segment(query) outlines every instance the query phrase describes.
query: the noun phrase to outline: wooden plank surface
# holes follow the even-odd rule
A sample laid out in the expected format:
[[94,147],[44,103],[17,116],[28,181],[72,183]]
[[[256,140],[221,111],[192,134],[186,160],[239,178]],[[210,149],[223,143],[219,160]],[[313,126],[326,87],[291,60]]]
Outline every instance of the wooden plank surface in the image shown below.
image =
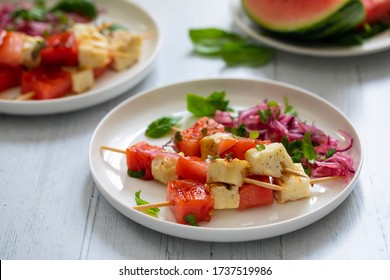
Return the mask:
[[[320,58],[277,52],[275,60],[263,68],[226,68],[221,60],[202,58],[194,55],[187,33],[190,28],[215,27],[234,29],[230,13],[230,7],[226,0],[198,1],[165,0],[164,4],[154,0],[137,0],[136,2],[156,16],[164,32],[164,44],[154,70],[140,85],[116,99],[91,108],[75,112],[50,116],[20,117],[0,114],[0,259],[245,259],[390,259],[390,253],[390,189],[388,185],[388,167],[390,130],[388,123],[390,119],[390,51],[362,57],[338,58]],[[289,83],[313,91],[334,104],[348,116],[361,134],[364,147],[364,166],[359,180],[352,194],[331,214],[311,225],[297,231],[277,237],[249,242],[231,243],[198,242],[165,235],[144,227],[128,219],[113,208],[98,191],[89,172],[88,154],[89,142],[95,128],[102,118],[115,106],[132,95],[147,89],[185,80],[210,77],[232,77],[267,78]]]

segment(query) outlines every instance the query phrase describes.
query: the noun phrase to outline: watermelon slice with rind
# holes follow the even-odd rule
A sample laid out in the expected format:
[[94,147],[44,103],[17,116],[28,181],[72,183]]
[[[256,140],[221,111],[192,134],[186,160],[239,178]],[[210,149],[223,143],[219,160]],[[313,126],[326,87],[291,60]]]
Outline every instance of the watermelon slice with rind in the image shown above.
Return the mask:
[[242,4],[248,16],[263,29],[276,33],[278,33],[292,37],[299,37],[307,39],[317,39],[339,35],[357,26],[362,23],[365,17],[365,12],[363,4],[360,0],[242,0]]

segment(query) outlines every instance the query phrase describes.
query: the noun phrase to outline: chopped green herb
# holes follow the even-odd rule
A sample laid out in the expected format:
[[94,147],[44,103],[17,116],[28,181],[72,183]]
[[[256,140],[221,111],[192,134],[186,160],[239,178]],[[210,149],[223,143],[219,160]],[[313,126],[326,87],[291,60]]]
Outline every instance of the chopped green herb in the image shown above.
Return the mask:
[[303,141],[302,144],[302,150],[303,154],[307,160],[311,163],[315,163],[314,162],[317,158],[317,154],[315,150],[311,141],[310,134],[310,132],[306,132],[304,135]]
[[138,171],[135,171],[128,169],[127,172],[130,177],[137,178],[143,178],[145,175],[145,170],[142,169]]
[[251,131],[249,134],[249,138],[254,140],[258,138],[260,134],[259,131],[255,130],[256,131]]
[[37,42],[31,53],[31,58],[35,60],[36,59],[38,58],[41,52],[41,50],[45,47],[45,43],[42,39],[42,41],[37,41]]
[[247,134],[246,126],[243,122],[242,124],[237,127],[238,128],[230,127],[225,127],[225,131],[229,132],[236,136],[241,137],[245,137]]
[[268,108],[275,107],[279,108],[279,106],[278,102],[272,100],[267,103]]
[[[135,194],[135,201],[137,205],[143,205],[150,204],[150,203],[142,199],[141,199],[140,195],[141,191],[137,191]],[[157,215],[160,211],[160,209],[158,208],[150,208],[145,211],[145,212],[152,216],[156,217],[159,215]]]
[[256,149],[257,151],[261,151],[265,150],[266,146],[265,148],[265,145],[260,143],[261,144],[257,144],[256,147]]
[[198,226],[197,221],[195,215],[191,214],[186,214],[188,215],[184,216],[184,220],[189,224],[193,226]]
[[207,155],[206,160],[209,161],[215,161],[213,160],[218,159],[221,157],[218,155]]
[[331,157],[335,154],[336,150],[335,148],[330,148],[326,153],[325,158],[327,159]]
[[[272,114],[271,108],[273,107],[277,109],[281,108],[280,107],[279,104],[275,101],[269,101],[267,104],[267,109],[262,110],[258,110],[258,114],[262,123],[267,123],[267,122],[269,118]],[[279,111],[277,111],[278,113],[278,115],[274,116],[277,118],[279,114]]]
[[207,131],[208,131],[206,127],[205,127],[201,129],[201,132],[203,137],[207,136]]
[[294,140],[290,142],[288,142],[287,137],[283,137],[281,141],[281,142],[284,146],[291,157],[294,163],[300,163],[303,157],[302,146],[302,141],[300,140]]
[[213,116],[216,110],[226,111],[229,110],[228,103],[229,105],[229,101],[225,99],[225,92],[212,92],[209,96],[205,97],[195,94],[187,94],[186,98],[188,111],[195,115],[197,117],[209,116]]
[[225,154],[225,158],[229,160],[231,160],[235,158],[235,156],[233,152],[232,152]]
[[266,110],[258,110],[258,114],[260,118],[260,121],[263,123],[267,123],[268,119],[271,114],[269,109],[264,109]]
[[152,122],[147,128],[145,132],[145,135],[151,138],[159,138],[163,136],[175,125],[181,120],[181,117],[177,116],[167,116],[158,119]]
[[284,102],[285,108],[284,113],[288,115],[292,115],[296,117],[298,116],[297,110],[292,106],[289,104],[287,96],[284,97]]

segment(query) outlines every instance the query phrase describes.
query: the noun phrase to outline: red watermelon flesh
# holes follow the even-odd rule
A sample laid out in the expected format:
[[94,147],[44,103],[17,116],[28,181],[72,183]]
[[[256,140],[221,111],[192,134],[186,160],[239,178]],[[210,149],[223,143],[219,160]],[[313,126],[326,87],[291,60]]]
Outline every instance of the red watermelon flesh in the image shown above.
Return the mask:
[[[248,208],[259,207],[259,206],[268,205],[273,203],[273,192],[271,189],[260,187],[256,185],[246,183],[239,189],[240,197],[239,210],[243,210]],[[265,182],[270,183],[269,177],[265,176],[253,176],[250,178],[257,180]]]
[[390,0],[362,0],[364,6],[366,11],[366,15],[365,22],[369,23],[378,22],[390,22]]

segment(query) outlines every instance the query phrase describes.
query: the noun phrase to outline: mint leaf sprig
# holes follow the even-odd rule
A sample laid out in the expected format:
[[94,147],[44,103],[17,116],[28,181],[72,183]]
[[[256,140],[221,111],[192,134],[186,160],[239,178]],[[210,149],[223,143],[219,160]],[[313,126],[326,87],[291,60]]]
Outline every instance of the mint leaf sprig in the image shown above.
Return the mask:
[[204,29],[189,29],[189,35],[194,47],[195,53],[205,56],[217,57],[221,57],[228,66],[242,66],[257,67],[265,65],[271,61],[274,55],[274,51],[272,49],[256,44],[252,43],[249,39],[245,38],[238,34],[220,29],[216,28],[208,28]]
[[[137,191],[135,194],[135,201],[137,205],[143,205],[150,204],[150,203],[144,200],[140,197],[141,191]],[[145,212],[150,215],[154,217],[158,217],[158,212],[159,214],[160,210],[159,208],[150,208],[145,211]]]
[[213,116],[216,110],[226,111],[230,110],[229,106],[229,100],[225,99],[225,92],[220,92],[214,91],[209,96],[205,97],[199,95],[190,93],[186,95],[187,110],[197,117],[209,116]]

